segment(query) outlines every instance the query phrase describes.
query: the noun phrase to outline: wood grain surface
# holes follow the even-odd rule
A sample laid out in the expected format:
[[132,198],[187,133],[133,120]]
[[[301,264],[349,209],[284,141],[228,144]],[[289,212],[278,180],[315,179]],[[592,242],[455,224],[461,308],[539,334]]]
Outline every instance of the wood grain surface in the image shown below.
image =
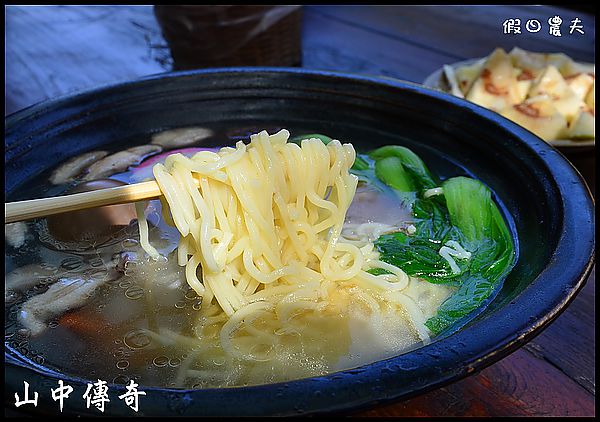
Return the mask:
[[[444,64],[486,55],[499,46],[509,49],[514,46],[537,51],[565,53],[577,60],[595,62],[595,17],[579,11],[546,6],[336,6],[311,5],[304,7],[302,46],[304,67],[392,77],[419,83]],[[6,10],[5,52],[5,115],[49,98],[171,70],[172,63],[167,44],[163,38],[150,6],[8,6]],[[595,416],[595,270],[584,288],[569,307],[544,331],[525,346],[493,365],[460,381],[407,401],[379,406],[352,415],[362,416]],[[507,18],[536,19],[546,23],[540,33],[502,34],[502,22]],[[547,19],[557,15],[563,19],[561,38],[547,33]],[[595,161],[587,153],[585,176],[594,191]],[[577,17],[583,22],[585,35],[568,34],[569,22]]]

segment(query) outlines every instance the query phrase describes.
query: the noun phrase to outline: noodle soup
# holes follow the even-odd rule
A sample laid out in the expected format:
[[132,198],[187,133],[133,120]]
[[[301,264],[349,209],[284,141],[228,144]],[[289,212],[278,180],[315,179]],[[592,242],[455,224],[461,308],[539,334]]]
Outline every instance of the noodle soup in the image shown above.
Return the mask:
[[[86,156],[52,172],[57,188],[103,178],[132,184],[155,176],[165,197],[116,213],[127,222],[112,220],[108,232],[89,230],[75,240],[59,233],[60,224],[47,219],[7,226],[8,261],[6,282],[7,341],[37,362],[64,373],[126,384],[132,379],[143,386],[198,388],[254,385],[322,375],[404,353],[431,341],[438,334],[456,329],[491,299],[515,261],[512,240],[487,188],[472,179],[456,177],[440,182],[413,153],[400,147],[384,147],[367,154],[357,154],[352,146],[323,136],[306,135],[290,139],[286,130],[258,133],[227,148],[197,148],[198,129],[156,135],[149,146],[103,155],[109,168],[120,162],[125,171],[109,174],[95,162],[86,164]],[[462,210],[466,197],[474,210]],[[35,262],[26,262],[26,256],[36,256]]]

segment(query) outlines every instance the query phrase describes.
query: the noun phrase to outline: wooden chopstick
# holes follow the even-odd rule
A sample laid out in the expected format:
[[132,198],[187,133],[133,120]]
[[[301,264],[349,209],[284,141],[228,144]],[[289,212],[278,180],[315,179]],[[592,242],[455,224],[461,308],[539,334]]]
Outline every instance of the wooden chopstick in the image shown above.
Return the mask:
[[66,212],[79,210],[103,206],[120,204],[158,198],[161,194],[158,184],[154,181],[149,181],[140,183],[66,195],[62,196],[5,203],[5,224],[20,221],[33,219]]

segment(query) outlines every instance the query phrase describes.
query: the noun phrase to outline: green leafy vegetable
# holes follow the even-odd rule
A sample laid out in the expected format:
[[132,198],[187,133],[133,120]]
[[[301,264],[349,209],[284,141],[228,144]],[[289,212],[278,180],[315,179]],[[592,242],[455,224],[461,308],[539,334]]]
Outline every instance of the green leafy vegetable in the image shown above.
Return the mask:
[[[430,282],[438,284],[448,284],[456,286],[460,285],[460,280],[452,271],[448,263],[439,253],[441,246],[441,242],[435,240],[417,236],[409,236],[399,232],[381,236],[375,243],[382,255],[380,259],[397,267],[402,269],[409,275],[422,278]],[[466,261],[462,260],[456,263],[463,272],[466,268]]]
[[357,170],[368,170],[369,168],[369,164],[362,156],[358,155],[357,155],[355,159],[355,161],[352,167],[352,169]]
[[390,274],[390,272],[382,268],[372,268],[366,271],[369,273],[375,275]]
[[416,190],[430,189],[436,187],[437,184],[421,158],[409,149],[401,146],[383,146],[369,153],[369,157],[376,162],[389,157],[395,157],[400,160],[406,172],[410,174],[415,184]]
[[452,224],[458,228],[465,236],[468,241],[472,242],[486,237],[490,237],[492,228],[492,218],[491,193],[483,184],[473,179],[462,177],[456,177],[448,180],[443,183],[444,194],[448,210]]
[[414,191],[412,180],[409,175],[405,171],[401,160],[394,156],[390,156],[377,161],[375,164],[375,175],[386,184],[396,190],[402,192],[410,192]]
[[[453,177],[441,183],[430,172],[422,159],[408,148],[400,146],[385,146],[372,151],[367,155],[358,154],[351,170],[359,179],[382,191],[393,191],[412,208],[415,230],[411,236],[401,232],[383,235],[375,241],[381,260],[402,269],[411,276],[419,277],[429,282],[454,286],[456,290],[439,308],[437,314],[425,323],[434,334],[440,334],[481,307],[493,296],[514,265],[515,251],[511,234],[487,187],[479,181],[466,177]],[[455,267],[439,253],[442,247],[451,248],[456,246],[455,242],[470,253],[470,257],[453,257]],[[307,138],[321,139],[327,145],[333,138],[319,134],[307,134],[294,137],[289,140],[298,143]],[[382,269],[376,268],[368,271],[375,275],[390,273]],[[425,196],[426,191],[442,187],[443,193],[438,192]]]
[[438,334],[447,329],[454,324],[482,306],[487,299],[491,297],[498,286],[497,280],[483,277],[477,274],[466,276],[458,290],[449,297],[438,309],[437,315],[427,320],[425,324],[433,333]]
[[[374,162],[375,175],[384,183],[399,192],[405,192],[410,187],[415,190],[417,196],[412,204],[415,232],[411,235],[398,232],[381,236],[376,240],[375,244],[380,253],[380,259],[401,269],[411,276],[419,277],[433,283],[444,283],[458,288],[439,308],[437,314],[425,323],[434,334],[438,334],[483,306],[498,288],[514,264],[514,247],[510,232],[491,196],[490,190],[478,180],[465,177],[454,177],[440,184],[444,193],[427,197],[423,195],[427,190],[440,186],[419,157],[407,148],[396,146],[388,146],[373,151],[368,155]],[[455,268],[440,254],[441,247],[453,245],[450,241],[456,242],[471,254],[469,258],[454,258]]]

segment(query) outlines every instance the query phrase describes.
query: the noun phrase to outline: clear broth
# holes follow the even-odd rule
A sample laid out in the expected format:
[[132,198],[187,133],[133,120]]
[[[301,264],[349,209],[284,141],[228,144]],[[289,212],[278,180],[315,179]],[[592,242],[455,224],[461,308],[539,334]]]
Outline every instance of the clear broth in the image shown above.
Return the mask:
[[[276,353],[270,361],[248,362],[228,358],[218,346],[218,335],[193,343],[193,326],[197,324],[201,300],[187,284],[182,270],[174,260],[154,262],[145,257],[139,245],[136,221],[101,244],[59,242],[49,234],[44,219],[26,222],[26,233],[24,244],[16,248],[7,243],[5,261],[7,274],[18,268],[42,264],[58,268],[62,278],[50,276],[22,292],[7,292],[5,299],[5,343],[22,355],[41,365],[65,374],[123,384],[133,380],[143,386],[182,388],[199,388],[262,384],[320,375],[361,365],[406,352],[421,344],[406,318],[391,311],[376,320],[366,320],[351,312],[329,312],[328,316],[314,315],[312,335],[284,335],[278,351],[257,349],[257,353]],[[126,252],[135,257],[120,276],[101,285],[84,305],[51,319],[43,332],[34,336],[17,321],[23,302],[47,290],[53,282],[67,283],[90,271],[108,271],[114,263],[114,256]],[[377,192],[367,187],[360,188],[348,214],[347,223],[376,222],[400,225],[409,218],[407,211],[396,197]],[[147,210],[148,219],[155,226],[150,230],[151,241],[165,256],[173,252],[178,242],[178,232],[161,221],[160,201],[151,201]],[[427,315],[433,316],[436,309],[451,292],[449,288],[424,282],[414,283],[412,294]],[[30,182],[16,192],[13,199],[57,195],[71,185],[55,186]],[[219,145],[219,139],[228,139],[227,144],[246,139],[251,130],[242,130],[235,133],[216,132],[204,145]],[[352,309],[352,293],[339,292],[342,309]],[[132,174],[128,172],[110,177],[126,181]],[[159,331],[170,333],[159,338],[151,334]],[[48,173],[36,179],[48,181]],[[312,133],[306,130],[292,133]],[[279,128],[268,128],[272,133]]]

